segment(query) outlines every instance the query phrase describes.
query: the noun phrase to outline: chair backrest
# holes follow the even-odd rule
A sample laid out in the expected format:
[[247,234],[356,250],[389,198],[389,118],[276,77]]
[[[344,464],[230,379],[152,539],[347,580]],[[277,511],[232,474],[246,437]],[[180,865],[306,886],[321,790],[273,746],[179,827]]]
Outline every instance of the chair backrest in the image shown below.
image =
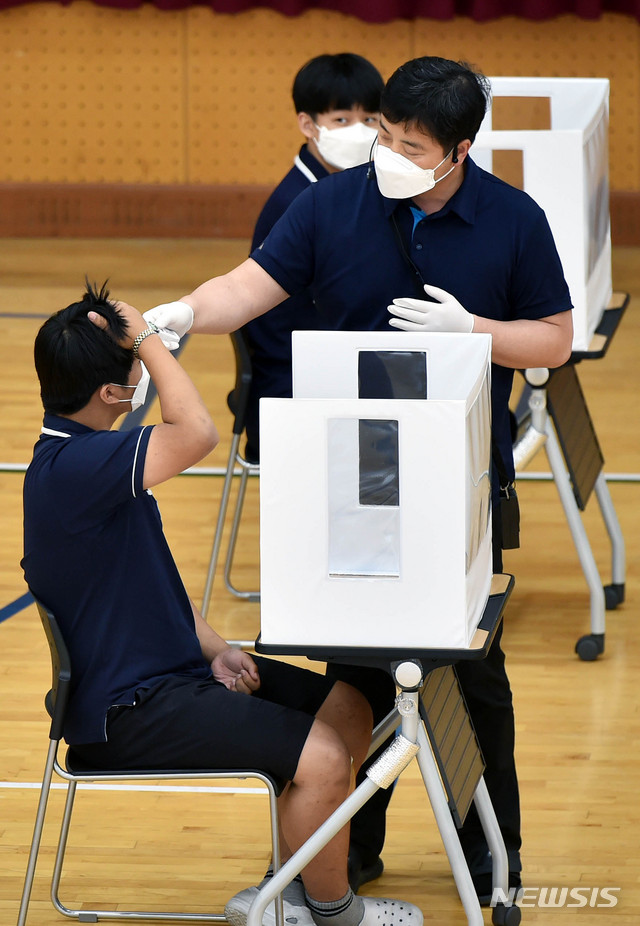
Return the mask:
[[[33,595],[50,649],[52,669],[52,687],[45,697],[45,706],[52,719],[50,730],[50,740],[62,741],[65,715],[71,688],[71,660],[58,623],[53,613]],[[276,797],[281,794],[287,782],[259,769],[216,769],[184,768],[175,769],[165,768],[155,769],[147,768],[133,769],[129,768],[125,770],[132,776],[185,778],[194,776],[203,777],[213,775],[220,778],[245,777],[254,777],[268,782]],[[108,775],[115,770],[98,769],[93,765],[87,765],[70,747],[67,752],[65,762],[67,769],[72,775],[101,774]]]
[[240,435],[244,430],[253,376],[250,350],[242,328],[230,334],[235,356],[236,372],[236,378],[233,390],[229,393],[227,401],[230,409],[234,415],[233,434]]
[[50,739],[61,740],[63,732],[64,719],[70,693],[71,679],[71,664],[68,651],[58,624],[52,612],[34,597],[39,615],[46,635],[50,650],[52,669],[52,679],[51,688],[45,698],[45,706],[51,718]]

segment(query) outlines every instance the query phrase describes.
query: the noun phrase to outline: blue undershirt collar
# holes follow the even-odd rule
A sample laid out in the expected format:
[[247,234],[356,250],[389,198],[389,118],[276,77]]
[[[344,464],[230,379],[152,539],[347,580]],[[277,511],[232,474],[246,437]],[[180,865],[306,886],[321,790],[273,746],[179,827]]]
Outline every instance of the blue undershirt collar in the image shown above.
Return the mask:
[[413,225],[411,234],[412,239],[417,225],[426,217],[426,213],[421,209],[411,204],[410,209],[413,216]]
[[[387,217],[399,206],[403,204],[409,204],[414,217],[414,231],[417,224],[425,218],[431,221],[443,216],[450,212],[455,212],[464,222],[474,225],[479,191],[480,170],[470,157],[467,157],[464,164],[465,172],[463,183],[450,200],[437,212],[432,215],[428,216],[407,200],[400,200],[383,197],[384,205],[384,211]],[[422,217],[416,220],[416,213],[422,212]]]

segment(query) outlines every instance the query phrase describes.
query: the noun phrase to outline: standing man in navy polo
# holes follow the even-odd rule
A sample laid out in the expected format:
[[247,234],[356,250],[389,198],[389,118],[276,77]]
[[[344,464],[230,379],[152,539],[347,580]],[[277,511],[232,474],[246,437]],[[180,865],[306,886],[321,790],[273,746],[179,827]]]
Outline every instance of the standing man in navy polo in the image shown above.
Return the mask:
[[[515,368],[559,366],[569,358],[572,341],[572,305],[552,234],[542,209],[527,195],[476,166],[468,153],[484,116],[491,91],[487,80],[464,64],[431,56],[408,61],[391,76],[382,94],[379,136],[372,164],[341,172],[301,193],[252,258],[224,276],[206,282],[178,302],[157,307],[146,316],[181,337],[187,330],[212,333],[229,332],[305,287],[310,289],[317,307],[330,318],[332,329],[383,330],[389,325],[407,330],[481,332],[492,334],[492,439],[509,482],[514,476],[508,401]],[[508,851],[511,887],[520,885],[520,810],[514,755],[514,720],[511,692],[499,635],[485,660],[459,667],[459,676],[486,762],[486,781]],[[475,812],[471,811],[461,832],[462,844],[481,903],[491,898],[491,859]],[[501,536],[498,512],[500,487],[494,471],[494,571],[501,571]],[[355,669],[340,676],[349,678],[371,697],[385,683]],[[353,818],[352,840],[359,822]]]
[[[310,185],[338,171],[368,162],[377,133],[380,99],[384,82],[378,70],[364,57],[352,53],[321,54],[306,63],[298,72],[294,80],[292,93],[298,126],[306,140],[294,160],[294,165],[269,197],[256,223],[251,248],[252,252],[259,247],[295,198]],[[291,370],[291,333],[295,328],[318,329],[327,327],[309,292],[303,291],[292,296],[268,314],[253,320],[243,329],[252,355],[252,381],[246,424],[247,442],[246,457],[255,463],[259,458],[259,429],[258,406],[260,396],[290,397],[292,393]]]

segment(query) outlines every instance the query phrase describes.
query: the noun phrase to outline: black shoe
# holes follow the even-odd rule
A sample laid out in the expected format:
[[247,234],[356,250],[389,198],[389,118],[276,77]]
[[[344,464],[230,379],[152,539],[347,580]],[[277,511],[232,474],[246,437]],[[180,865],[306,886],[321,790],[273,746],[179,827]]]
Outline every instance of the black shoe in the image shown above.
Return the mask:
[[[492,877],[492,872],[471,875],[475,890],[478,896],[478,900],[481,906],[490,906],[493,892]],[[509,889],[515,888],[517,891],[514,900],[516,900],[522,886],[520,872],[510,871],[508,881]]]
[[364,860],[357,849],[351,848],[349,852],[348,861],[348,881],[355,894],[362,885],[380,877],[384,869],[384,864],[382,860],[379,856],[369,860]]

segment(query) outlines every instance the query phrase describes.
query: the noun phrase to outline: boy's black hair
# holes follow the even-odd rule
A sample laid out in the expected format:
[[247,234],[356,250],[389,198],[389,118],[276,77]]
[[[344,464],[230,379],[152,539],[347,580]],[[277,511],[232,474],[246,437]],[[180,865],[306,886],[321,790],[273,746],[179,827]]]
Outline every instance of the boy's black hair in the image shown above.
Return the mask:
[[[86,281],[86,290],[81,301],[68,306],[49,318],[41,327],[36,337],[34,348],[35,367],[40,383],[42,400],[45,411],[53,414],[70,415],[85,407],[96,390],[107,382],[126,384],[132,367],[133,351],[122,347],[115,341],[126,333],[127,323],[110,300],[106,281],[100,289]],[[91,310],[107,319],[110,327],[104,331],[90,321],[87,314]]]
[[349,109],[359,105],[367,112],[378,113],[380,104],[380,97],[384,84],[383,78],[374,65],[362,56],[352,53],[321,54],[306,63],[297,74],[294,80],[292,95],[296,113],[304,112],[314,118],[318,115],[334,109]]
[[437,57],[422,57],[411,60],[399,67],[389,79],[383,91],[380,106],[382,117],[394,124],[416,125],[419,130],[433,138],[447,152],[466,138],[473,142],[487,109],[490,99],[490,83],[481,73],[475,72],[464,62],[457,62]]

